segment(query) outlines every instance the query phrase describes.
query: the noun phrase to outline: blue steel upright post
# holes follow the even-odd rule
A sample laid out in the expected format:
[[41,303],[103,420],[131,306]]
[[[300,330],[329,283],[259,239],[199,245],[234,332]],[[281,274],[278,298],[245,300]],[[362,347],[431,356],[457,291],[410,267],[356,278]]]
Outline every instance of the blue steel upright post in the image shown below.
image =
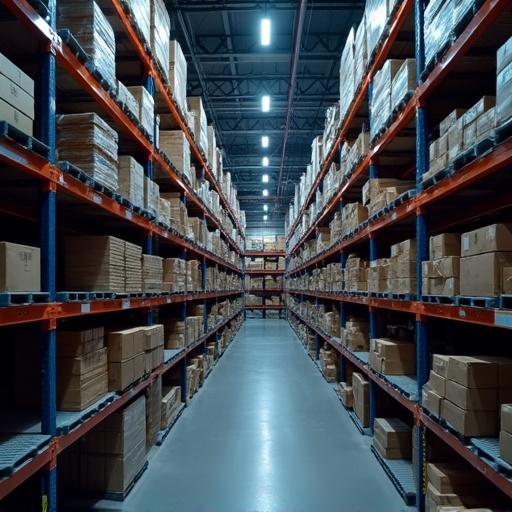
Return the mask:
[[[188,391],[187,386],[187,355],[182,360],[180,364],[180,375],[181,397],[182,403],[187,404]],[[181,253],[181,258],[185,263],[185,289],[184,293],[188,293],[187,281],[188,281],[187,277],[188,273],[187,264],[187,250],[188,249],[184,248]],[[188,301],[184,300],[181,306],[180,313],[180,319],[185,325],[187,314],[187,302]],[[181,199],[184,206],[186,206],[187,202],[186,196],[184,194]],[[184,324],[185,330],[185,345],[187,345],[189,340],[187,340],[187,330]]]
[[[346,324],[346,310],[345,303],[342,299],[339,302],[340,332],[340,334],[343,342],[344,331]],[[340,382],[346,382],[346,361],[344,356],[340,352],[339,357],[339,367],[338,376]],[[344,271],[346,263],[346,256],[343,250],[340,253],[340,267],[343,274],[343,270]],[[345,200],[341,199],[339,204],[340,216],[344,207],[344,201]],[[336,290],[337,293],[343,290]]]
[[[48,47],[42,52],[40,66],[40,76],[37,93],[37,102],[36,133],[38,138],[49,147],[49,163],[55,163],[56,159],[56,63],[55,48],[49,42]],[[48,293],[49,301],[53,303],[56,299],[56,188],[54,184],[44,183],[40,191],[40,238],[41,260],[41,280],[42,290]],[[45,322],[41,335],[41,433],[56,436],[56,321]],[[41,507],[49,512],[55,512],[57,508],[57,465],[53,459],[49,466],[43,470],[41,486]],[[56,19],[57,15],[56,0],[48,0],[48,21],[52,29],[56,31]]]
[[[425,105],[418,105],[416,109],[416,193],[422,192],[422,176],[428,169],[429,162],[428,147],[428,113]],[[416,317],[416,350],[417,390],[418,402],[421,402],[421,396],[422,388],[428,378],[429,362],[427,330],[423,317]],[[421,83],[421,77],[425,68],[425,53],[424,20],[425,0],[415,0],[414,10],[415,18],[415,43],[416,77],[417,86]],[[428,259],[428,252],[426,219],[424,211],[416,211],[416,239],[417,251],[416,268],[418,301],[422,299],[422,261]],[[416,444],[418,448],[418,466],[416,470],[416,479],[417,507],[420,512],[424,510],[425,505],[423,491],[424,473],[423,469],[424,449],[423,441],[425,433],[423,425],[416,425]]]

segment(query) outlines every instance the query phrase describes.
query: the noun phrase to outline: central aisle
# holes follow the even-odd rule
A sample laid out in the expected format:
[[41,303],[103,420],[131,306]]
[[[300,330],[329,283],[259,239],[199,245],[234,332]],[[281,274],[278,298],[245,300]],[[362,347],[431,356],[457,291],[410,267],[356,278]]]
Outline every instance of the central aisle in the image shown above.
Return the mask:
[[126,501],[123,510],[131,512],[335,512],[396,512],[408,510],[370,451],[368,439],[359,434],[331,388],[325,381],[285,320],[247,320],[239,333],[206,382],[150,462],[149,467]]

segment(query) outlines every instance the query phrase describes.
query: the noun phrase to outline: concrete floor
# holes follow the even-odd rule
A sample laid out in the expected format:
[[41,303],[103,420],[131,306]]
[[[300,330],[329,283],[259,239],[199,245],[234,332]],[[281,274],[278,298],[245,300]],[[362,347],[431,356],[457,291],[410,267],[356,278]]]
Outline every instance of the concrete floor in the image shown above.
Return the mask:
[[192,401],[161,447],[156,450],[147,470],[124,504],[123,510],[130,512],[368,512],[372,511],[395,512],[409,510],[369,450],[369,439],[359,434],[331,388],[325,381],[304,350],[285,320],[248,320],[203,387]]

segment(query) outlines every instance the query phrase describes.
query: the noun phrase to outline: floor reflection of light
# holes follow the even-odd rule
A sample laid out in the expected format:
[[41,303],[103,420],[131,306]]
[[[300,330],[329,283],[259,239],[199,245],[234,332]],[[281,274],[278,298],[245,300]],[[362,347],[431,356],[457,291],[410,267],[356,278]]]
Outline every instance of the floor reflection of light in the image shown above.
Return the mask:
[[257,460],[258,468],[257,494],[258,510],[267,512],[271,510],[274,503],[272,490],[274,483],[274,474],[272,451],[273,442],[272,421],[272,390],[264,385],[261,390],[262,396],[261,405],[258,409],[259,443],[259,455]]

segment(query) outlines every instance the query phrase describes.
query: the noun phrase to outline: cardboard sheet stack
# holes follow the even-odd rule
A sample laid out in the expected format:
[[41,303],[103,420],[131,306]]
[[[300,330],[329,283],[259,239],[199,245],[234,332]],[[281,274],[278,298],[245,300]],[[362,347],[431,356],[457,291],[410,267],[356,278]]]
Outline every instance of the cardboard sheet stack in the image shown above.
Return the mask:
[[65,286],[68,290],[89,291],[109,291],[121,293],[126,292],[125,263],[125,247],[126,243],[122,240],[111,236],[78,236],[65,238],[65,250],[64,273]]
[[144,209],[148,211],[152,215],[157,218],[158,212],[158,208],[160,195],[159,190],[159,185],[148,177],[144,177]]
[[119,80],[117,80],[117,91],[116,93],[118,102],[119,102],[128,110],[132,117],[138,120],[140,116],[140,109],[139,105],[137,101],[133,95],[123,83]]
[[143,254],[142,257],[142,290],[147,293],[159,293],[162,291],[163,279],[163,257],[148,255]]
[[153,138],[155,129],[155,106],[153,97],[144,86],[133,86],[128,88],[129,92],[133,95],[139,107],[138,114],[138,118],[140,123],[149,135]]
[[150,44],[153,55],[157,62],[164,77],[169,81],[169,65],[170,31],[171,27],[170,18],[167,8],[163,0],[150,0],[151,4],[150,17]]
[[125,289],[126,293],[136,293],[142,291],[142,250],[139,246],[125,241]]
[[411,460],[412,456],[412,428],[406,424],[401,420],[397,418],[376,418],[374,422],[374,429],[373,446],[384,459],[402,459]]
[[198,260],[188,260],[186,263],[186,288],[187,292],[193,292],[202,290],[202,285],[201,278],[202,274],[201,269],[201,262]]
[[[208,145],[207,122],[206,114],[203,107],[202,99],[199,95],[194,97],[188,97],[187,99],[190,111],[191,111],[194,117],[194,129],[193,129],[195,140],[198,145],[206,155],[208,152]],[[231,188],[230,183],[224,183],[224,191],[228,193]]]
[[170,43],[169,80],[171,91],[175,100],[182,112],[186,112],[187,110],[186,92],[187,82],[187,63],[179,42],[173,39]]
[[104,344],[104,331],[102,327],[84,330],[68,331],[59,329],[57,335],[57,406],[59,410],[70,411],[82,411],[104,395],[108,389],[107,354],[107,349]]
[[57,147],[58,159],[68,161],[79,168],[101,184],[114,191],[118,190],[118,134],[100,117],[94,113],[86,113],[82,114],[73,114],[58,116],[57,121]]
[[34,81],[19,68],[8,59],[4,55],[0,53],[0,118],[28,135],[33,135],[33,123],[35,114],[34,97]]
[[119,156],[119,187],[118,191],[123,197],[127,199],[135,206],[142,208],[144,207],[144,169],[132,156]]
[[185,329],[186,333],[185,336],[186,340],[186,344],[189,345],[193,343],[198,339],[204,334],[204,320],[202,315],[200,316],[187,316],[185,320]]
[[355,372],[352,375],[352,382],[353,394],[354,410],[362,425],[365,428],[369,427],[369,381],[361,373]]
[[327,381],[333,383],[337,381],[338,375],[337,364],[338,366],[338,354],[330,345],[326,344],[320,350],[319,358],[321,370],[324,376]]
[[171,222],[171,203],[167,200],[161,197],[160,196],[158,203],[158,214],[157,218],[158,222],[164,225],[164,226],[171,227],[172,223]]
[[146,451],[147,453],[156,442],[161,423],[162,382],[162,378],[159,374],[148,386],[145,393],[146,399]]
[[417,290],[416,271],[416,239],[410,239],[391,246],[391,256],[389,259],[389,275],[388,282],[390,291],[399,294],[415,294]]
[[65,28],[69,29],[82,48],[90,57],[95,68],[110,85],[114,91],[117,87],[116,78],[115,52],[116,48],[115,35],[113,30],[98,4],[92,0],[64,0],[59,2],[57,19],[59,28]]
[[186,292],[186,261],[178,258],[166,258],[163,263],[163,290],[175,293]]
[[483,436],[495,437],[498,433],[499,408],[502,403],[510,403],[512,396],[512,359],[493,356],[443,356],[434,354],[432,368],[429,380],[423,388],[423,398],[424,406],[435,416],[442,418],[462,435],[470,437]]
[[133,20],[141,33],[146,44],[150,45],[150,28],[151,24],[150,15],[150,4],[148,0],[127,0],[129,6],[133,16]]
[[171,386],[173,387],[164,386],[162,389],[161,412],[160,427],[161,430],[165,430],[170,426],[181,406],[181,386]]
[[429,244],[430,260],[422,262],[422,295],[457,296],[460,292],[460,235],[455,233],[444,233],[429,238]]
[[174,349],[181,348],[185,347],[185,336],[186,332],[185,327],[185,321],[178,320],[177,318],[169,318],[164,320],[164,331],[165,349]]
[[191,165],[190,146],[183,131],[181,130],[167,130],[165,131],[160,131],[160,147],[169,157],[178,170],[182,172],[192,183]]
[[415,375],[415,347],[414,343],[396,340],[388,338],[375,338],[370,341],[371,349],[369,357],[369,365],[376,371],[385,375]]
[[408,99],[412,95],[416,88],[416,63],[415,59],[405,59],[394,76],[391,86],[391,112],[397,112],[399,109],[403,101]]

